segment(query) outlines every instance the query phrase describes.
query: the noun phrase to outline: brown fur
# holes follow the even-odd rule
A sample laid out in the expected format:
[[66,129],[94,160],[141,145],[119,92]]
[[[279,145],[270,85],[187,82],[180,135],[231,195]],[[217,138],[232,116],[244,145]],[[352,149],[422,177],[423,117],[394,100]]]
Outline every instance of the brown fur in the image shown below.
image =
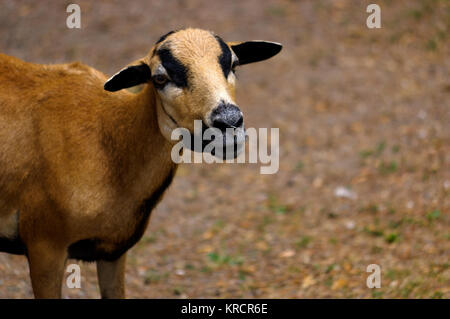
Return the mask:
[[[169,46],[175,57],[188,67],[191,88],[183,90],[171,89],[162,94],[149,83],[137,95],[124,90],[112,93],[102,89],[107,77],[100,72],[78,62],[61,65],[36,65],[0,53],[0,223],[4,223],[2,231],[10,238],[0,238],[0,250],[26,254],[29,262],[33,291],[37,298],[60,297],[65,262],[68,257],[97,261],[98,274],[102,297],[124,297],[124,275],[125,253],[142,235],[148,223],[150,213],[172,180],[176,167],[169,156],[173,143],[161,127],[169,120],[161,107],[172,114],[181,126],[192,128],[194,118],[207,120],[207,116],[217,104],[218,92],[234,100],[234,78],[225,80],[217,60],[221,48],[212,34],[206,31],[189,29],[172,34],[156,46]],[[160,62],[153,48],[148,55],[139,61],[147,64],[153,73]],[[8,225],[13,225],[18,213],[18,234]]]
[[[20,239],[27,248],[36,297],[58,297],[59,293],[48,287],[43,287],[33,275],[33,267],[40,268],[42,263],[54,268],[49,276],[61,277],[67,249],[72,243],[89,238],[95,238],[103,241],[102,246],[105,251],[112,251],[117,243],[127,240],[135,230],[137,221],[135,214],[142,202],[153,193],[175,167],[170,158],[171,145],[160,135],[153,106],[155,95],[150,85],[137,95],[122,91],[113,94],[102,90],[106,77],[92,68],[76,63],[67,65],[43,66],[27,63],[4,55],[0,55],[0,180],[0,217],[20,210],[19,229]],[[52,251],[60,256],[59,260],[44,260],[45,250]]]

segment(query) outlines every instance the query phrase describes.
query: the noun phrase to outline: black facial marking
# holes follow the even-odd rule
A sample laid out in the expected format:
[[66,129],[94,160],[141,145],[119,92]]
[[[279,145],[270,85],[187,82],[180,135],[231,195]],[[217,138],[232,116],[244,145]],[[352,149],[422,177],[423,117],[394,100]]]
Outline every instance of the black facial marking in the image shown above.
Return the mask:
[[225,78],[227,78],[231,70],[231,63],[232,55],[231,51],[228,46],[219,36],[215,36],[221,48],[222,52],[220,56],[218,58],[219,64],[220,64],[224,74]]
[[157,44],[161,43],[163,41],[170,35],[176,32],[177,31],[171,31],[162,36],[160,38],[156,43]]
[[178,124],[176,120],[168,113],[164,107],[164,105],[161,105],[162,108],[165,114],[178,126]]
[[162,64],[166,70],[172,81],[176,86],[181,87],[187,87],[187,69],[181,62],[174,58],[170,50],[166,48],[162,48],[157,51],[157,55],[158,55],[160,59]]

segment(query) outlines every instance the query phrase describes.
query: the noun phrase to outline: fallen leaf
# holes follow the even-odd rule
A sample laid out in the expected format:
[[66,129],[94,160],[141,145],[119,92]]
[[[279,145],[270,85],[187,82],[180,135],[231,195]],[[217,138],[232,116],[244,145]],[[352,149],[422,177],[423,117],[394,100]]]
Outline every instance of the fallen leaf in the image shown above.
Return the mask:
[[336,280],[333,284],[331,288],[332,290],[336,290],[346,287],[348,283],[348,281],[344,279],[340,279]]
[[209,245],[205,245],[200,247],[196,250],[200,253],[209,253],[213,251],[213,247]]
[[207,231],[202,235],[203,239],[211,239],[213,236],[213,232],[211,231]]
[[302,284],[302,288],[306,288],[305,289],[315,284],[316,282],[312,276],[308,276],[304,278]]
[[313,180],[313,184],[312,182],[314,188],[320,188],[323,184],[323,179],[319,177],[317,177]]

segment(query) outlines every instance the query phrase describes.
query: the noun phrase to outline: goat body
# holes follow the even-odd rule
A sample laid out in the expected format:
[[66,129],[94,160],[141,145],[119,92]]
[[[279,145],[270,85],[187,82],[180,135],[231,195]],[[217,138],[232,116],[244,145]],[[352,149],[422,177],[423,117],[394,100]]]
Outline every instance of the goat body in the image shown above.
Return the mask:
[[170,159],[171,144],[164,139],[158,128],[154,105],[155,96],[151,86],[147,86],[140,94],[133,94],[124,90],[111,94],[103,89],[106,78],[101,72],[77,62],[63,65],[36,65],[0,53],[0,250],[20,254],[26,254],[29,259],[33,288],[37,297],[55,297],[43,283],[50,286],[58,284],[42,275],[45,269],[52,269],[57,280],[61,281],[65,259],[69,257],[89,261],[102,260],[106,263],[115,261],[140,239],[148,223],[150,212],[172,180],[177,167]]

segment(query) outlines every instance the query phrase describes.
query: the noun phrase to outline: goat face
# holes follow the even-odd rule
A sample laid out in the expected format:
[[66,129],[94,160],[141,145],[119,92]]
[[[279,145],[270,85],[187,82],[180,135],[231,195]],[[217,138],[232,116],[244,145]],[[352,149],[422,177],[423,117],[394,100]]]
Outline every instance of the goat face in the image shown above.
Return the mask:
[[[255,41],[235,43],[226,43],[219,37],[208,31],[197,29],[186,29],[167,33],[157,42],[148,55],[136,63],[122,70],[106,82],[105,89],[109,91],[113,91],[147,82],[156,89],[156,108],[159,127],[164,137],[170,141],[173,130],[182,127],[190,131],[194,139],[199,130],[194,131],[194,120],[201,120],[202,126],[201,135],[208,128],[216,128],[219,135],[214,134],[216,142],[220,143],[224,151],[214,155],[225,158],[226,150],[232,148],[231,156],[236,157],[242,149],[245,141],[243,114],[235,101],[235,68],[239,65],[265,60],[277,54],[281,49],[281,45],[277,43],[261,41]],[[194,143],[190,143],[192,149],[196,151],[203,151],[205,146],[211,141],[207,141],[202,144],[202,149],[193,149]]]

